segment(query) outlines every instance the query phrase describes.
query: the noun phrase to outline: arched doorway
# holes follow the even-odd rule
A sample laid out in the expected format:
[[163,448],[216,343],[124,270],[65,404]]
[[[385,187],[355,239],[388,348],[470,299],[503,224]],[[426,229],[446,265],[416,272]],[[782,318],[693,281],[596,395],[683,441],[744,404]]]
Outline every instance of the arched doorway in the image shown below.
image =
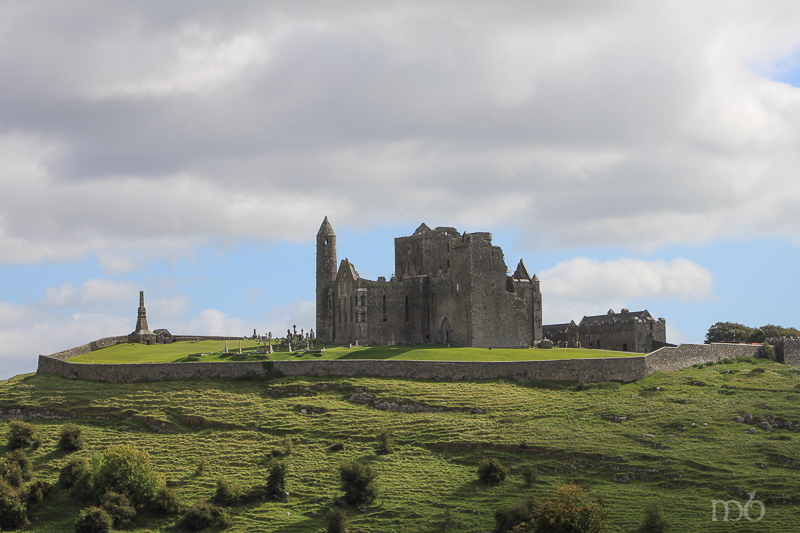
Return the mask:
[[452,330],[451,325],[449,320],[446,316],[442,322],[440,329],[440,338],[441,342],[446,343],[450,343],[452,340]]

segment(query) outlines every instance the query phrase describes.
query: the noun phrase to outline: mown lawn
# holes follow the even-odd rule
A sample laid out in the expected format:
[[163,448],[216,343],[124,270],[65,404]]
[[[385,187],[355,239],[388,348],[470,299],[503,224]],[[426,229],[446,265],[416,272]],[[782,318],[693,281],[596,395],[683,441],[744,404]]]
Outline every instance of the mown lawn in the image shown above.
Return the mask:
[[[538,349],[488,349],[439,345],[420,345],[416,346],[385,346],[363,347],[325,346],[325,351],[320,354],[305,354],[301,351],[288,352],[288,346],[269,355],[269,360],[294,359],[390,359],[458,361],[506,361],[638,356],[643,354],[602,350],[568,348]],[[199,361],[263,360],[268,357],[258,352],[257,342],[253,340],[241,340],[242,354],[238,354],[239,341],[228,341],[228,353],[224,353],[225,341],[184,341],[161,345],[121,344],[115,345],[70,359],[74,363],[93,363],[97,364]],[[317,350],[324,345],[316,345]],[[280,349],[275,345],[274,350]]]
[[[213,495],[216,478],[223,475],[246,489],[264,483],[273,448],[281,448],[287,435],[293,442],[287,490],[292,494],[285,503],[263,501],[232,506],[233,525],[228,531],[324,532],[323,516],[340,495],[336,468],[345,461],[360,460],[373,466],[379,473],[379,497],[364,513],[348,508],[352,532],[438,532],[448,518],[457,525],[449,531],[491,532],[494,509],[530,498],[544,498],[562,483],[578,483],[609,509],[617,531],[629,531],[640,525],[644,503],[659,501],[675,531],[759,531],[796,532],[800,491],[800,434],[783,429],[746,434],[747,425],[735,422],[735,417],[750,412],[758,422],[769,415],[800,421],[800,369],[773,363],[744,361],[656,374],[629,384],[519,383],[502,381],[444,382],[371,378],[330,379],[278,378],[271,380],[208,380],[118,384],[72,380],[50,375],[32,375],[0,383],[0,409],[17,408],[55,418],[32,420],[42,434],[42,447],[31,452],[36,478],[54,483],[69,456],[55,447],[61,426],[69,422],[80,425],[87,434],[88,448],[76,454],[89,457],[115,444],[130,443],[146,451],[186,504]],[[57,490],[44,505],[33,508],[33,531],[69,532],[81,506],[68,500],[63,490]],[[735,500],[745,504],[751,491],[767,506],[764,518],[759,522],[711,522],[711,500]],[[508,481],[490,488],[477,482],[476,468],[484,457],[496,457],[512,469]],[[128,531],[171,531],[177,517],[138,517]],[[393,455],[375,455],[375,436],[380,428],[391,428],[397,441]],[[519,471],[527,463],[537,470],[536,483],[525,487]],[[388,404],[425,406],[430,412],[407,412],[377,408]],[[375,395],[376,403],[364,405],[348,400],[358,391]],[[0,443],[6,442],[7,420],[0,422]],[[199,477],[195,473],[199,460],[206,459],[206,472]],[[331,443],[345,442],[345,451],[329,451]],[[627,416],[625,422],[609,422],[606,415]]]

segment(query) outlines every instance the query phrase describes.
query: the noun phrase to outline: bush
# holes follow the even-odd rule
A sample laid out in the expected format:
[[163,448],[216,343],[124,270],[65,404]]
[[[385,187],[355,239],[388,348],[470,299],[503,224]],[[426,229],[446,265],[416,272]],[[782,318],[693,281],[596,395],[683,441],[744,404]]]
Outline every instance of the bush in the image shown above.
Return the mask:
[[342,451],[346,449],[346,444],[340,441],[333,444],[329,447],[329,451]]
[[391,430],[384,428],[379,431],[379,432],[376,438],[378,445],[376,453],[382,455],[391,454],[393,451],[394,441]]
[[374,483],[377,476],[371,467],[362,464],[358,462],[342,464],[339,469],[341,484],[342,489],[345,493],[344,497],[345,501],[352,505],[369,504],[376,498],[377,492]]
[[160,489],[152,503],[152,506],[155,510],[164,514],[175,514],[179,512],[181,507],[179,497],[173,488],[164,487]]
[[776,361],[776,355],[774,350],[770,344],[765,340],[762,345],[758,351],[758,357],[763,359],[767,359],[772,361]]
[[42,480],[38,480],[28,485],[26,492],[26,500],[29,505],[42,503],[47,495],[52,491],[52,484]]
[[20,465],[7,459],[0,459],[0,479],[14,487],[20,487],[24,484],[25,477],[24,473]]
[[669,524],[660,505],[656,502],[650,502],[645,505],[644,512],[644,520],[642,524],[636,531],[640,533],[663,533],[669,528]]
[[90,507],[81,511],[75,523],[75,533],[107,533],[112,531],[114,521],[110,515],[104,509],[97,507]]
[[489,485],[493,485],[498,484],[506,479],[508,475],[508,469],[498,460],[493,458],[491,459],[484,459],[480,464],[478,468],[478,476],[481,481]]
[[61,449],[67,451],[77,451],[83,449],[85,444],[85,440],[80,427],[70,424],[68,424],[62,427],[58,444]]
[[17,530],[23,527],[27,524],[27,508],[25,504],[10,494],[0,494],[0,530],[9,531]]
[[326,515],[326,533],[348,533],[349,522],[345,513],[340,508],[334,508]]
[[12,464],[17,464],[20,468],[24,476],[27,478],[30,476],[32,463],[31,461],[23,449],[15,449],[8,454],[7,457],[8,462]]
[[288,469],[287,465],[280,461],[274,461],[270,467],[266,485],[266,490],[269,495],[276,498],[281,498],[285,489],[285,480]]
[[92,474],[87,459],[83,458],[72,458],[61,470],[59,477],[59,481],[62,486],[66,488],[72,488],[81,476]]
[[101,499],[101,508],[112,518],[114,527],[119,527],[133,519],[136,515],[136,511],[130,502],[126,495],[112,492],[106,492]]
[[81,475],[75,482],[69,492],[70,497],[75,500],[81,502],[89,502],[97,499],[94,489],[95,488],[92,481],[93,478],[90,472],[88,472]]
[[212,501],[215,503],[219,503],[229,505],[238,502],[242,496],[242,492],[239,486],[231,485],[224,476],[217,479],[216,491]]
[[535,502],[531,507],[530,515],[523,523],[518,525],[513,529],[513,533],[537,533],[541,532],[556,533],[599,533],[610,529],[608,522],[609,511],[596,502],[590,503],[586,501],[584,490],[576,485],[565,485],[558,489],[553,498],[549,498],[543,502]]
[[127,494],[132,501],[134,505],[145,504],[152,501],[161,489],[165,487],[164,479],[154,471],[148,453],[129,445],[121,445],[109,448],[104,454],[93,476],[93,484],[97,493],[115,492]]
[[520,503],[510,507],[506,507],[497,509],[494,514],[495,526],[492,533],[511,533],[515,526],[522,524],[530,518],[533,502],[527,502],[525,503]]
[[217,523],[227,528],[231,523],[230,515],[223,509],[217,506],[210,504],[205,500],[201,499],[193,505],[181,519],[177,525],[181,528],[188,531],[199,531]]
[[527,486],[531,486],[536,480],[536,472],[534,468],[529,464],[527,464],[522,467],[521,472],[524,484]]
[[195,473],[195,476],[199,477],[201,476],[205,473],[206,467],[206,460],[205,458],[201,458],[198,463],[197,466]]
[[34,446],[38,446],[40,442],[37,436],[37,428],[31,424],[15,420],[9,423],[9,435],[8,446],[12,449],[25,448]]

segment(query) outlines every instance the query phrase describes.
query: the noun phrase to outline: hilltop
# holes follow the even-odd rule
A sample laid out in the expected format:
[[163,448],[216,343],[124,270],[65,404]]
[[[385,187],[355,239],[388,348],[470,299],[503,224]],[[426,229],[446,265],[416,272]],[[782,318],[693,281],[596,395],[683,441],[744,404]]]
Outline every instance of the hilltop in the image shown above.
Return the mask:
[[[43,444],[32,452],[34,478],[56,484],[60,469],[72,455],[89,457],[115,444],[128,443],[148,452],[157,468],[187,504],[213,495],[217,477],[224,476],[244,489],[263,484],[274,448],[284,449],[287,435],[292,440],[286,502],[261,501],[231,506],[232,531],[324,532],[323,515],[339,496],[337,465],[356,459],[374,466],[379,476],[379,497],[364,513],[349,508],[351,531],[387,532],[442,531],[447,520],[451,531],[492,531],[495,508],[550,495],[556,486],[572,481],[588,489],[591,497],[604,501],[619,532],[638,526],[645,501],[659,501],[676,531],[748,531],[750,522],[711,522],[710,499],[746,501],[751,490],[767,508],[758,530],[790,532],[796,528],[795,506],[800,500],[800,456],[797,452],[798,433],[781,427],[767,433],[756,424],[770,415],[792,421],[800,420],[800,368],[742,357],[736,362],[654,374],[637,382],[582,384],[558,382],[443,382],[403,379],[274,377],[262,380],[206,380],[119,384],[71,380],[47,374],[20,376],[0,383],[0,438],[5,445],[9,416],[33,417]],[[64,490],[57,489],[43,505],[31,507],[34,531],[70,532],[81,505],[69,501]],[[483,457],[496,457],[512,469],[509,480],[491,488],[477,482],[476,467]],[[85,429],[87,448],[69,455],[55,448],[60,429],[68,421]],[[129,531],[166,531],[177,517],[139,516]],[[375,455],[375,437],[380,428],[391,428],[397,441],[394,454]],[[526,464],[534,467],[537,479],[529,488],[520,474]],[[752,424],[737,423],[736,416],[752,414]],[[330,451],[331,444],[345,443],[344,451]],[[205,460],[205,473],[197,475],[200,461]],[[755,435],[743,432],[756,426]]]

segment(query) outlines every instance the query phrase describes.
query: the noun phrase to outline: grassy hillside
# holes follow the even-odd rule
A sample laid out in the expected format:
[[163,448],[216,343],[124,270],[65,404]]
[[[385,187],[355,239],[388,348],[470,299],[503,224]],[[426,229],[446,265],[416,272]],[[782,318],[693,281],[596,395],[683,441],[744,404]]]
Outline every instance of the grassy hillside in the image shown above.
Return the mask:
[[[222,475],[246,489],[264,483],[272,449],[281,448],[287,435],[293,443],[287,489],[291,494],[286,503],[260,502],[232,506],[233,525],[228,531],[324,532],[323,514],[341,494],[338,487],[337,466],[356,459],[372,465],[379,473],[379,498],[364,513],[348,508],[352,531],[383,532],[432,532],[445,530],[445,519],[457,525],[449,531],[491,532],[494,509],[530,498],[543,498],[564,482],[578,482],[609,509],[618,531],[628,531],[640,523],[645,502],[659,501],[675,531],[796,531],[800,490],[800,434],[783,429],[746,435],[743,430],[756,424],[736,423],[735,416],[750,412],[758,422],[770,414],[794,421],[800,420],[800,369],[761,361],[710,366],[654,375],[635,383],[580,386],[565,383],[439,382],[369,378],[333,379],[283,378],[271,381],[232,381],[216,380],[121,384],[76,381],[49,375],[32,375],[0,383],[0,409],[17,408],[57,418],[33,420],[42,434],[42,447],[31,452],[36,477],[56,484],[59,470],[71,456],[55,448],[61,425],[71,422],[84,427],[89,447],[75,454],[88,457],[114,444],[129,443],[149,452],[155,464],[187,504],[213,495],[216,478]],[[33,508],[33,531],[68,532],[81,507],[67,499],[64,490],[57,490],[43,506]],[[767,506],[761,522],[712,522],[710,499],[747,501],[750,490]],[[513,469],[509,480],[490,488],[477,482],[476,467],[483,457],[496,457]],[[177,518],[139,517],[129,531],[168,531]],[[390,428],[398,441],[394,454],[375,455],[375,436],[380,428]],[[524,486],[520,471],[528,463],[539,473],[532,487]],[[353,403],[349,398],[362,391],[376,396],[372,404]],[[385,406],[415,406],[416,412],[385,410]],[[0,422],[0,442],[6,443],[7,420]],[[329,451],[331,443],[346,442],[345,451]],[[206,459],[206,473],[196,476],[197,463]],[[626,416],[624,422],[607,421],[606,415]]]
[[[288,353],[287,347],[270,355],[269,360],[292,359],[391,359],[459,361],[504,361],[609,357],[627,357],[640,354],[602,350],[568,348],[538,349],[488,349],[439,345],[421,345],[417,346],[387,346],[359,347],[327,346],[324,352],[314,355],[297,352]],[[123,344],[115,345],[70,359],[73,363],[141,363],[186,361],[188,356],[198,354],[190,359],[194,361],[266,360],[266,355],[255,353],[258,347],[255,340],[241,340],[243,355],[238,355],[239,341],[228,341],[229,354],[223,353],[225,342],[207,340],[198,342],[184,341],[161,345]]]

